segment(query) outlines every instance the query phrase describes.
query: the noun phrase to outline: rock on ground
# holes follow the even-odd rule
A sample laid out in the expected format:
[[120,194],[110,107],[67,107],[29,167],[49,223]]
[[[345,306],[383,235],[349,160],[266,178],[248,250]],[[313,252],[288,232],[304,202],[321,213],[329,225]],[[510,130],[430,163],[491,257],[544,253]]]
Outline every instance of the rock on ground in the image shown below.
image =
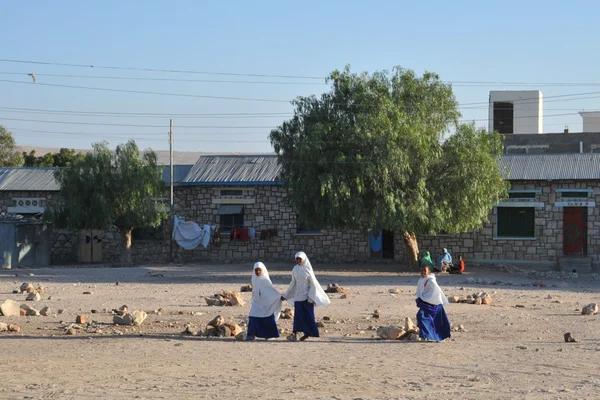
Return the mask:
[[324,291],[327,293],[347,293],[348,291],[348,289],[336,283],[332,283],[334,284],[328,284],[327,287],[328,288]]
[[458,303],[460,299],[459,297],[455,296],[448,296],[447,298],[449,303]]
[[141,310],[136,310],[131,313],[133,320],[133,324],[137,326],[140,326],[145,321],[147,317],[147,313]]
[[294,311],[289,308],[286,308],[281,314],[281,319],[293,319],[294,315]]
[[410,331],[415,329],[415,326],[413,322],[410,317],[406,317],[405,321],[405,325],[404,330],[406,331]]
[[9,332],[18,333],[22,330],[21,329],[18,325],[13,324],[9,324],[8,326],[8,330]]
[[247,337],[247,331],[243,331],[241,332],[235,336],[235,340],[238,341],[245,341]]
[[250,284],[248,285],[242,286],[240,290],[240,292],[251,292],[252,290],[252,285]]
[[594,315],[598,313],[599,311],[599,305],[595,303],[590,303],[582,309],[582,314],[585,315]]
[[30,283],[26,282],[22,284],[19,289],[21,293],[33,293],[35,290],[34,286]]
[[8,331],[8,324],[4,323],[0,323],[0,332],[4,332]]
[[225,323],[224,318],[220,315],[218,315],[210,321],[207,325],[214,328],[218,328],[224,324]]
[[76,318],[76,323],[81,324],[85,324],[87,323],[88,317],[85,315],[77,315]]
[[25,311],[25,315],[28,316],[39,316],[40,314],[40,312],[26,304],[22,304],[20,307],[21,309]]
[[0,305],[0,311],[4,316],[9,317],[16,317],[20,316],[20,304],[12,300],[9,299]]
[[26,299],[26,301],[40,301],[41,299],[41,295],[37,292],[32,292],[31,294],[30,292]]
[[387,340],[395,340],[402,336],[405,333],[403,329],[399,327],[390,325],[391,326],[383,326],[378,328],[377,331],[377,335],[381,338]]
[[120,325],[133,325],[134,321],[134,317],[130,313],[126,313],[122,315],[116,314],[113,317],[113,324]]
[[564,334],[564,341],[568,343],[575,343],[579,341],[577,340],[572,336],[570,332],[568,332]]
[[231,332],[231,335],[229,336],[236,336],[243,331],[242,330],[242,329],[238,324],[234,323],[225,323],[224,326],[228,327]]
[[40,315],[45,316],[46,316],[50,315],[50,311],[49,306],[48,308],[47,306],[43,308],[39,311]]

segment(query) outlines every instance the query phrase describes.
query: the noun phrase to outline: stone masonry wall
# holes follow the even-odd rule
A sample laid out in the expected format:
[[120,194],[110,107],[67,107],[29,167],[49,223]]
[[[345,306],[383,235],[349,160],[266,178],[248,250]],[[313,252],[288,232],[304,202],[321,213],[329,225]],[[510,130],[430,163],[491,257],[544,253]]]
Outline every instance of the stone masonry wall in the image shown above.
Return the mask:
[[[544,207],[535,209],[535,239],[504,239],[494,238],[497,226],[497,207],[493,209],[489,216],[489,221],[480,229],[474,232],[455,235],[418,236],[419,251],[430,251],[434,256],[443,248],[447,248],[456,257],[461,253],[466,260],[481,260],[532,261],[554,263],[564,254],[563,247],[563,207],[556,207],[556,202],[561,200],[561,194],[556,189],[594,189],[587,201],[595,201],[596,207],[588,209],[588,254],[594,261],[598,261],[600,257],[600,215],[597,208],[600,204],[600,189],[597,181],[583,182],[568,181],[556,182],[523,181],[512,183],[511,190],[538,189],[542,191],[535,199],[520,199],[525,205],[529,202],[542,202]],[[406,259],[401,239],[396,247],[396,259]]]
[[[185,251],[176,245],[176,260],[196,259],[261,261],[288,261],[292,263],[296,251],[305,251],[310,259],[319,262],[352,262],[366,259],[368,248],[368,233],[358,231],[343,232],[327,229],[315,234],[305,234],[297,233],[296,214],[286,200],[285,188],[278,186],[237,187],[245,191],[243,198],[256,201],[252,204],[244,204],[244,226],[256,228],[256,239],[245,242],[230,241],[228,234],[222,236],[220,249],[199,247],[191,251]],[[218,187],[201,186],[177,187],[175,197],[176,204],[175,211],[177,215],[187,217],[201,225],[219,223],[219,204],[214,201],[220,198]],[[260,231],[265,229],[277,229],[277,236],[268,240],[260,240]]]

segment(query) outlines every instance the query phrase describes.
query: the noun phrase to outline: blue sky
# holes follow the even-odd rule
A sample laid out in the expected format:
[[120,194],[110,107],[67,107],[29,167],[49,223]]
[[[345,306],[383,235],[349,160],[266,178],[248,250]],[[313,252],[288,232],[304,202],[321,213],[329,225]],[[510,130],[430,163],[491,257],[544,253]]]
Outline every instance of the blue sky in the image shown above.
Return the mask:
[[[400,65],[420,72],[434,71],[447,81],[524,82],[529,86],[499,84],[453,85],[460,104],[481,103],[461,108],[464,118],[486,127],[488,91],[540,89],[545,96],[597,92],[586,96],[573,96],[570,101],[545,101],[544,132],[562,131],[567,124],[573,132],[581,130],[581,118],[576,111],[600,109],[600,84],[572,86],[536,84],[542,82],[579,83],[599,83],[600,48],[597,31],[600,3],[590,1],[430,1],[426,2],[333,0],[327,1],[141,1],[70,1],[38,2],[6,1],[0,3],[0,59],[140,68],[320,77],[351,63],[353,70],[377,71]],[[168,149],[168,115],[196,114],[194,119],[175,115],[175,150],[217,152],[271,152],[267,136],[293,109],[287,102],[299,95],[318,94],[328,89],[322,80],[153,72],[0,62],[0,123],[11,129],[19,145],[88,148],[92,142],[107,140],[113,146],[133,137],[142,148]],[[190,97],[102,91],[32,84],[26,73],[35,73],[38,83],[153,92],[186,94]],[[279,100],[275,102],[248,101],[201,98],[194,95]],[[273,81],[277,84],[253,83],[194,82],[190,80],[253,81]],[[152,80],[106,79],[110,77],[181,79],[186,82]],[[61,111],[53,114],[6,108]],[[238,113],[233,117],[196,115]],[[78,116],[70,111],[97,113]],[[99,113],[126,113],[118,117]],[[74,77],[88,74],[97,78]],[[250,119],[241,113],[254,113]]]

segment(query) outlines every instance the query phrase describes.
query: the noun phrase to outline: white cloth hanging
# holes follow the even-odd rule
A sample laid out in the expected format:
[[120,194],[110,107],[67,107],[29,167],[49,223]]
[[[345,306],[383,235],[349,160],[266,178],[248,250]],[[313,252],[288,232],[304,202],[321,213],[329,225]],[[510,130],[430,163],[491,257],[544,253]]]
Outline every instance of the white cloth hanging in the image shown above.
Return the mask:
[[174,225],[172,238],[176,241],[178,245],[187,250],[191,250],[201,245],[205,248],[207,248],[211,237],[211,230],[209,225],[206,225],[202,228],[196,223],[192,221],[186,221],[180,217],[175,217],[174,221]]
[[[252,278],[252,301],[249,316],[253,317],[262,318],[268,317],[274,315],[276,320],[278,320],[281,312],[282,305],[281,294],[273,285],[270,279],[268,271],[265,265],[261,262],[254,263]],[[259,268],[262,270],[261,276],[256,276],[255,270]]]

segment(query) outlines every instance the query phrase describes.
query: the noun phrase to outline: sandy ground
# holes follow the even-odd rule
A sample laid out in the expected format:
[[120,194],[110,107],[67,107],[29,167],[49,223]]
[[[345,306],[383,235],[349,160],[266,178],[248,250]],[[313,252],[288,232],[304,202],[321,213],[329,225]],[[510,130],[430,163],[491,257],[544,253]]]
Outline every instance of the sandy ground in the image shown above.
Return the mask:
[[[445,343],[433,343],[378,340],[368,326],[402,324],[406,316],[415,317],[414,293],[418,275],[414,272],[397,272],[390,266],[314,267],[322,285],[336,282],[350,289],[347,300],[332,294],[332,306],[317,309],[317,318],[331,316],[319,339],[291,343],[282,338],[273,341],[237,342],[233,339],[201,338],[180,334],[188,323],[200,328],[219,313],[232,322],[245,322],[250,304],[240,307],[208,307],[202,299],[224,289],[236,290],[250,281],[251,266],[176,265],[129,268],[71,268],[0,271],[0,302],[8,298],[25,303],[25,295],[11,293],[25,281],[48,288],[41,301],[28,304],[38,309],[49,306],[53,314],[64,308],[62,315],[27,317],[0,317],[0,322],[17,323],[23,330],[19,333],[0,333],[0,352],[4,364],[0,370],[0,398],[5,399],[215,399],[540,399],[592,399],[600,397],[600,315],[583,317],[577,309],[591,302],[599,302],[598,284],[584,278],[569,283],[545,281],[546,287],[532,287],[533,280],[483,268],[461,276],[443,275],[437,278],[447,295],[465,295],[484,289],[493,296],[493,305],[450,304],[446,309],[453,325],[463,324],[467,332],[457,332]],[[125,305],[150,312],[162,308],[161,315],[151,313],[141,327],[113,327],[111,309]],[[82,332],[74,337],[65,335],[64,325],[75,321],[77,314],[86,314],[100,326],[101,333]],[[274,284],[283,291],[289,282],[291,265],[269,265]],[[501,281],[512,285],[480,285],[464,283],[468,276]],[[563,333],[570,331],[580,343],[563,343]],[[375,307],[383,313],[379,321],[370,318]],[[290,320],[280,320],[280,328],[292,329]],[[388,292],[397,287],[399,295]],[[243,293],[245,299],[250,301],[250,293]]]

